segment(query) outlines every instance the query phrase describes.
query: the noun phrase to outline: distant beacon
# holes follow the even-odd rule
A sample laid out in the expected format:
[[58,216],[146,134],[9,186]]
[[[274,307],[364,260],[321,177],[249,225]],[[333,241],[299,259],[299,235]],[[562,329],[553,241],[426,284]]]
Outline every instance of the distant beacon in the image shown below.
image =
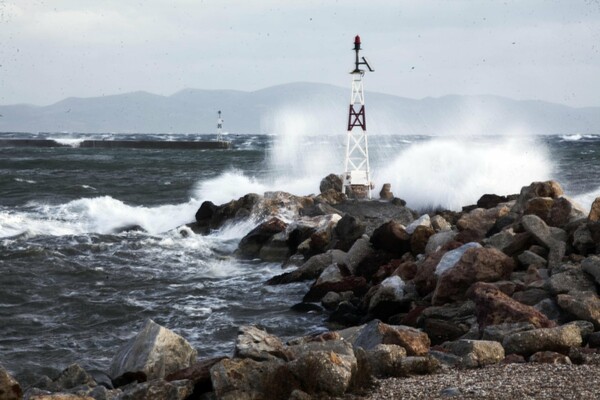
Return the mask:
[[223,120],[221,116],[221,112],[219,109],[218,113],[217,126],[217,141],[222,141],[222,132]]
[[345,158],[345,171],[343,177],[343,183],[344,191],[349,197],[360,198],[371,198],[371,191],[373,185],[370,179],[370,174],[367,133],[366,124],[363,80],[362,80],[365,70],[359,67],[363,65],[367,67],[370,72],[374,71],[365,57],[359,57],[359,52],[361,48],[360,36],[356,35],[354,43],[355,59],[355,69],[351,72],[352,78],[352,91],[349,112],[347,134],[347,142]]

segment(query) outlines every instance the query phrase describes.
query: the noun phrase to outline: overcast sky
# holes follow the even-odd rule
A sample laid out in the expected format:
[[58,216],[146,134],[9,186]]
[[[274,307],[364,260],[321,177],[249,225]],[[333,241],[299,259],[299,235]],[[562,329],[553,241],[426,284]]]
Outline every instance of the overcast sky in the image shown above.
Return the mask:
[[168,96],[184,88],[256,90],[274,85],[298,81],[320,82],[349,87],[353,57],[352,46],[355,34],[361,34],[364,52],[376,70],[365,77],[365,90],[382,92],[411,98],[436,97],[451,94],[493,94],[518,99],[536,99],[576,106],[600,106],[600,0],[518,0],[514,1],[424,0],[328,0],[170,0],[136,1],[100,0],[0,0],[0,104],[27,103],[44,106],[70,96],[87,97],[115,94],[141,90]]

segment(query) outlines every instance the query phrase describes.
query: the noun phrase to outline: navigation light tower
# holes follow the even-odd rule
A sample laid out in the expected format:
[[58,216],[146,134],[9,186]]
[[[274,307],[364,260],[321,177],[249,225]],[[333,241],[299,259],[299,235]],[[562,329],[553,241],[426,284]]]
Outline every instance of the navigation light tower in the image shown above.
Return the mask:
[[366,121],[365,112],[364,89],[362,80],[365,70],[359,67],[363,65],[367,67],[369,71],[373,72],[373,70],[365,57],[359,57],[359,52],[361,48],[360,36],[356,35],[354,43],[355,59],[355,69],[351,72],[352,78],[352,91],[349,109],[346,152],[345,157],[345,170],[343,178],[344,191],[347,195],[359,198],[371,197],[371,190],[373,185],[370,179],[370,175]]
[[223,120],[221,116],[221,112],[219,109],[218,113],[217,126],[217,141],[221,141],[222,139],[222,130]]

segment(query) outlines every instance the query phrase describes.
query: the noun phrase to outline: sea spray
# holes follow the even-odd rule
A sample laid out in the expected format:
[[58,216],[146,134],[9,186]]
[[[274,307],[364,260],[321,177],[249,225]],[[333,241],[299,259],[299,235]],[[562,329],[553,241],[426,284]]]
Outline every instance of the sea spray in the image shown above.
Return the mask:
[[409,207],[417,209],[445,208],[459,211],[462,206],[475,203],[482,194],[493,193],[501,195],[518,193],[521,187],[534,181],[545,180],[551,178],[552,168],[545,147],[533,138],[491,137],[489,138],[436,138],[412,145],[403,151],[388,165],[376,170],[375,180],[379,183],[390,182],[395,195],[406,200]]

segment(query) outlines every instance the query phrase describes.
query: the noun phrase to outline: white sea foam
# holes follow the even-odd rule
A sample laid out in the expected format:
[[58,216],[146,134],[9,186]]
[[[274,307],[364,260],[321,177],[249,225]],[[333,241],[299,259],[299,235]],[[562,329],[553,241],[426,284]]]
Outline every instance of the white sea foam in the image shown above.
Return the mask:
[[573,200],[579,204],[585,211],[589,211],[591,208],[592,203],[593,203],[596,198],[600,197],[600,187],[599,187],[595,189],[595,190],[575,196],[574,195]]
[[578,141],[582,139],[584,137],[580,134],[573,134],[571,135],[564,135],[560,136],[562,140],[567,141]]
[[99,233],[104,234],[115,233],[128,226],[138,225],[151,234],[159,234],[187,223],[192,222],[199,203],[193,200],[187,203],[154,207],[133,206],[108,196],[92,198],[83,198],[60,205],[38,205],[35,211],[13,214],[6,212],[0,212],[0,237],[12,236],[25,233],[32,235],[44,234],[58,236],[91,233]]
[[31,180],[19,178],[15,178],[16,183],[17,182],[33,184],[38,183],[34,180]]
[[76,148],[77,147],[79,147],[81,143],[86,139],[82,138],[55,138],[49,137],[48,139],[54,141],[59,144]]

